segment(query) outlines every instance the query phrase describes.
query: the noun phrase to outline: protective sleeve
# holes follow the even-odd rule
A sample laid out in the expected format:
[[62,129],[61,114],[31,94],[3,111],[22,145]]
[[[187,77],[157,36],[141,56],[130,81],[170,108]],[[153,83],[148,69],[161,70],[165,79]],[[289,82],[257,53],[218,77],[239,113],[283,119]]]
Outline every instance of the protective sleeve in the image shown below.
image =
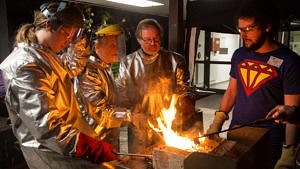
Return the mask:
[[135,86],[129,83],[132,83],[132,80],[129,71],[124,61],[123,60],[120,62],[119,73],[118,77],[116,81],[118,96],[118,105],[128,108],[129,108],[133,107],[135,103],[131,99],[132,92],[134,93],[133,89],[132,89],[127,86]]
[[89,45],[87,42],[86,38],[82,38],[74,44],[70,44],[66,52],[61,55],[60,58],[66,70],[68,70],[70,76],[73,77],[77,76],[78,75],[83,71],[86,66],[87,61],[89,56],[90,56],[91,52]]
[[181,94],[189,91],[189,83],[188,85],[189,73],[188,68],[185,60],[183,56],[182,55],[178,55],[177,57],[178,59],[177,63],[178,62],[175,74],[176,74],[176,92]]
[[115,118],[115,112],[122,112],[127,113],[127,109],[122,109],[116,106],[116,96],[115,92],[116,88],[113,81],[114,81],[113,77],[109,69],[104,69],[99,68],[99,64],[95,64],[89,63],[84,73],[79,76],[79,81],[80,86],[79,91],[80,96],[83,97],[84,106],[89,115],[96,121],[97,125],[96,131],[98,134],[107,129],[118,127],[122,124],[123,118]]

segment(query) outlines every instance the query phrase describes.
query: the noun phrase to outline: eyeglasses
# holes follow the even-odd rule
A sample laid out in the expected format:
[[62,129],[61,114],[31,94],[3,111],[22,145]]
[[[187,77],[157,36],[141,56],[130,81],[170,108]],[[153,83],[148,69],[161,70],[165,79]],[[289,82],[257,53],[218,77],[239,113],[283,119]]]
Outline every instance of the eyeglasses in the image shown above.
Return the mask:
[[69,31],[66,31],[64,27],[61,27],[61,31],[63,32],[66,37],[66,39],[72,39],[74,35],[73,30]]
[[152,39],[148,39],[140,38],[145,44],[152,44],[152,41],[154,45],[155,44],[160,43],[160,39],[156,38]]
[[255,25],[246,26],[248,27],[240,28],[238,26],[237,30],[240,32],[238,33],[246,33],[251,32],[254,28],[258,26],[257,24],[253,24]]

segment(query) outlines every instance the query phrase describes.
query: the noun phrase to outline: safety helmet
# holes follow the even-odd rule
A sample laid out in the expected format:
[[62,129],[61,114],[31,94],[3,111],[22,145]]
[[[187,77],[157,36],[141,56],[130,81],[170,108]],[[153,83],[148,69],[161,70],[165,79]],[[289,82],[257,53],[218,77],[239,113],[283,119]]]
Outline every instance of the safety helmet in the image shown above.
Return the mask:
[[94,40],[95,45],[93,45],[94,47],[94,51],[101,60],[108,64],[112,64],[114,62],[118,62],[122,56],[126,55],[126,44],[124,30],[120,25],[116,24],[111,24],[113,25],[106,25],[102,26],[94,33],[95,37],[95,42]]
[[112,25],[104,26],[99,28],[95,33],[95,35],[101,37],[106,36],[110,36],[119,35],[124,33],[124,29],[120,26],[118,24],[114,24]]
[[84,30],[85,26],[84,22],[85,18],[81,10],[77,5],[73,3],[68,3],[63,1],[61,2],[55,2],[45,3],[40,6],[40,10],[43,14],[51,23],[52,27],[55,31],[57,29],[62,25],[66,25],[73,26],[77,28],[78,28],[78,32],[75,35],[73,40],[75,41],[75,40],[80,38]]

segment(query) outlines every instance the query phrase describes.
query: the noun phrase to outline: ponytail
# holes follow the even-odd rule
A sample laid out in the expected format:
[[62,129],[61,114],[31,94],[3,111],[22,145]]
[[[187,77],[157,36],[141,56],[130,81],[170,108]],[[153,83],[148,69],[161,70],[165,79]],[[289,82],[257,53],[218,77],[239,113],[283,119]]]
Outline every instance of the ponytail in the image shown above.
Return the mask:
[[34,43],[38,43],[37,36],[36,38],[35,32],[40,29],[45,27],[45,23],[49,20],[39,11],[35,11],[34,14],[34,23],[28,23],[20,26],[17,32],[17,34],[15,38],[15,45],[22,42],[27,44]]
[[17,34],[15,38],[15,45],[22,42],[28,44],[32,43],[36,43],[38,42],[37,38],[35,34],[35,26],[32,24],[27,23],[27,24],[22,25],[18,30]]

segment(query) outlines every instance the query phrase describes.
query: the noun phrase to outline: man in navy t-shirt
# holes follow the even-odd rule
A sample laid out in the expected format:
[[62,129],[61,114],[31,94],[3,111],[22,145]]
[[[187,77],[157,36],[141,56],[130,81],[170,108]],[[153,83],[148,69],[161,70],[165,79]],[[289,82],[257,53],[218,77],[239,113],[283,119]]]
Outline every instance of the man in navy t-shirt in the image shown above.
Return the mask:
[[[214,119],[206,133],[211,133],[221,130],[224,121],[228,119],[228,114],[231,110],[234,107],[230,126],[248,123],[258,119],[264,118],[272,108],[279,104],[292,105],[300,105],[300,57],[288,48],[275,41],[274,38],[278,30],[279,20],[278,13],[273,6],[265,1],[259,1],[255,3],[252,1],[244,4],[239,10],[236,18],[237,28],[243,41],[243,46],[234,52],[231,62],[230,80],[229,85],[221,101],[219,109],[216,113]],[[293,157],[295,146],[298,142],[296,138],[296,126],[289,124],[286,125],[286,130],[284,125],[279,125],[273,122],[265,123],[259,126],[270,129],[270,140],[272,148],[272,160],[270,165],[275,165],[276,161],[280,158],[275,168],[284,165],[293,165]],[[282,143],[286,144],[282,150]]]

